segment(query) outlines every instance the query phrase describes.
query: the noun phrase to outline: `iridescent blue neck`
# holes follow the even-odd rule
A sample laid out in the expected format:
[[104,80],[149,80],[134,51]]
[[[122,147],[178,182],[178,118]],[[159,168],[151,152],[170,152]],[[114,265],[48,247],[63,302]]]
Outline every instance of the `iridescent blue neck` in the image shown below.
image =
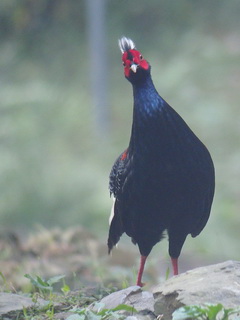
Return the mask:
[[145,80],[136,84],[133,84],[134,106],[134,111],[135,117],[138,113],[145,117],[149,115],[150,116],[162,107],[164,103],[164,101],[160,96],[157,91],[154,85],[150,75],[144,79]]
[[161,97],[156,90],[151,78],[150,74],[143,81],[133,84],[134,105],[133,116],[132,131],[129,150],[133,150],[138,149],[138,153],[139,151],[144,149],[143,144],[147,145],[150,147],[155,148],[155,146],[159,140],[159,133],[161,130],[163,119],[163,110],[166,103]]

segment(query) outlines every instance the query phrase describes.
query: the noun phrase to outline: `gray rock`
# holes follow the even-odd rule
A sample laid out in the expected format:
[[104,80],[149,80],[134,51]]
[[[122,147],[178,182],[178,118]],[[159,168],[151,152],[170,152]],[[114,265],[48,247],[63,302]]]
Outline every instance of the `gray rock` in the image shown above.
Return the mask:
[[154,288],[153,290],[155,302],[154,307],[154,313],[157,315],[163,314],[164,315],[162,319],[166,320],[170,319],[173,312],[178,308],[185,305],[202,305],[206,303],[216,304],[221,303],[225,308],[240,307],[240,262],[232,261],[226,261],[226,262],[204,267],[197,268],[180,275],[173,277],[165,282],[164,284]]
[[[20,311],[24,310],[22,309],[32,307],[36,305],[37,304],[33,302],[31,298],[21,295],[11,293],[7,293],[1,292],[0,295],[0,317],[7,316],[12,313]],[[48,303],[48,302],[42,299],[39,299],[37,305],[38,306],[43,306]]]
[[[136,286],[132,286],[127,288],[113,293],[103,298],[100,302],[105,307],[103,308],[112,309],[116,307],[121,304],[123,304],[131,306],[135,309],[141,314],[129,316],[125,319],[152,319],[153,317],[153,311],[154,301],[153,294],[147,291],[143,291],[140,287]],[[93,306],[93,310],[97,310]]]
[[151,314],[147,314],[149,315],[139,313],[139,314],[133,316],[129,316],[124,319],[127,320],[152,320],[157,318]]
[[[73,318],[73,313],[71,312],[58,312],[60,313],[55,313],[54,315],[54,319],[57,320],[65,320],[69,317],[72,316]],[[76,314],[76,319],[77,317],[79,318]]]

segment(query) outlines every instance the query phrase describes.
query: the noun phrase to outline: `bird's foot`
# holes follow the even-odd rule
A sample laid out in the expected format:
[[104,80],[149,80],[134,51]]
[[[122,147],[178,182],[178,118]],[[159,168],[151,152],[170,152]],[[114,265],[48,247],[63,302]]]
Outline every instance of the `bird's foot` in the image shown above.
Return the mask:
[[140,282],[142,281],[137,281],[137,284],[136,285],[140,287],[142,287],[146,285],[147,284]]

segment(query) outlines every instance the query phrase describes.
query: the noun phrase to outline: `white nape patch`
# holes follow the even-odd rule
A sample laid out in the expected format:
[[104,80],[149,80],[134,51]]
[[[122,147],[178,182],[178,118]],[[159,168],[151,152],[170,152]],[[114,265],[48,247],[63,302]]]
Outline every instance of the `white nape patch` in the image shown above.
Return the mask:
[[113,197],[113,203],[110,215],[109,220],[109,225],[110,225],[114,216],[114,209],[116,198]]
[[122,37],[122,38],[118,40],[119,47],[122,53],[122,54],[126,51],[130,50],[131,49],[135,49],[136,47],[134,43],[130,38]]

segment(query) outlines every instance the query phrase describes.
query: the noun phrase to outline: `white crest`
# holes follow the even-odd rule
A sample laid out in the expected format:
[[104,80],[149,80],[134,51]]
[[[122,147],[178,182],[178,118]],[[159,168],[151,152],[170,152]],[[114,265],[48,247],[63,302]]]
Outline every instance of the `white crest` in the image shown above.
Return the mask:
[[123,38],[119,39],[118,44],[119,42],[119,47],[122,53],[131,49],[135,49],[136,48],[134,43],[130,38],[122,37]]

